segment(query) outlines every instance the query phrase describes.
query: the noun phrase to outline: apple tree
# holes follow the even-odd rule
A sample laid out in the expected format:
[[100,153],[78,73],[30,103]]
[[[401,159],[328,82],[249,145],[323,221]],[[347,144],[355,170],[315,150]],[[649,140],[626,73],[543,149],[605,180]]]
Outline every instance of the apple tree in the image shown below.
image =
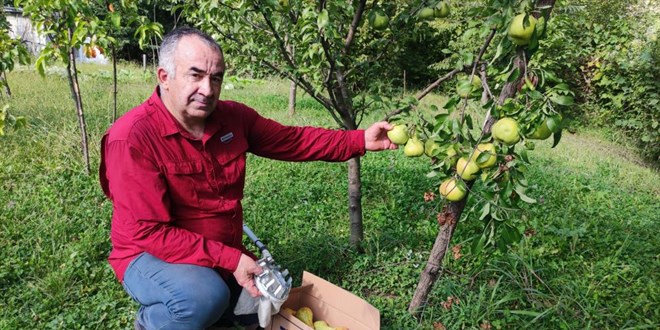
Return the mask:
[[[484,226],[482,234],[473,240],[473,252],[481,251],[485,245],[495,245],[503,248],[520,240],[523,234],[510,213],[536,201],[526,193],[528,182],[524,174],[531,163],[528,151],[534,149],[534,140],[544,140],[553,137],[553,148],[560,141],[562,130],[561,107],[574,104],[572,95],[567,86],[550,71],[535,65],[534,57],[547,33],[547,23],[554,5],[555,0],[503,1],[491,0],[475,3],[467,11],[470,21],[462,36],[482,40],[478,48],[467,47],[457,50],[452,57],[453,69],[417,95],[418,100],[443,83],[451,82],[455,92],[442,107],[400,109],[393,112],[387,118],[399,122],[407,128],[404,151],[407,156],[421,156],[420,152],[405,152],[409,145],[423,146],[423,153],[431,158],[429,176],[437,180],[437,189],[442,198],[437,218],[440,230],[409,307],[410,313],[417,314],[426,303],[428,294],[441,272],[443,259],[469,196],[473,195],[480,219]],[[484,124],[476,126],[477,118],[482,118]]]

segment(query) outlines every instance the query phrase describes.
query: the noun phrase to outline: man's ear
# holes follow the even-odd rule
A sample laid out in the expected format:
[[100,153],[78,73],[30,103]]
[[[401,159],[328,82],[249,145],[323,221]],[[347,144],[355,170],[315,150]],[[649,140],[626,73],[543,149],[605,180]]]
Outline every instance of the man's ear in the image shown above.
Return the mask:
[[163,89],[168,90],[169,88],[169,73],[164,68],[160,67],[157,70],[157,76],[159,83],[159,84]]

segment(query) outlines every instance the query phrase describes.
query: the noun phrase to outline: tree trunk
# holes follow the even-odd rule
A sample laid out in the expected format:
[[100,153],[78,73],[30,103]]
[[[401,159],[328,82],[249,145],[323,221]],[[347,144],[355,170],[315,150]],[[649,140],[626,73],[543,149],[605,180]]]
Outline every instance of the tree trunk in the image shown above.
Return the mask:
[[[427,264],[421,275],[415,292],[408,309],[411,314],[416,315],[421,311],[421,307],[427,304],[428,295],[440,274],[441,269],[441,265],[452,238],[456,226],[464,210],[466,202],[469,196],[470,189],[474,181],[468,183],[468,190],[464,199],[458,202],[452,202],[448,203],[444,206],[442,211],[438,216],[438,220],[441,227],[433,247]],[[502,104],[507,98],[514,97],[518,91],[517,86],[523,78],[521,74],[520,78],[504,85],[498,98],[498,103]],[[515,65],[521,70],[525,70],[527,64],[525,51],[521,48],[516,54],[514,60]],[[549,15],[554,6],[555,0],[540,0],[537,4],[538,8],[547,7],[546,18],[547,23]],[[490,132],[491,127],[495,120],[490,116],[482,128],[484,132]],[[540,13],[536,12],[534,16],[538,18]]]
[[[86,173],[88,176],[91,172],[90,167],[90,160],[89,155],[87,133],[81,94],[77,77],[77,72],[75,56],[73,47],[68,49],[69,60],[67,66],[68,79],[71,91],[76,107],[81,137],[81,143]],[[69,39],[71,39],[72,33],[71,29],[69,29]]]
[[296,101],[297,86],[294,81],[290,81],[289,97],[288,108],[288,114],[291,116],[295,115]]
[[113,112],[112,123],[116,122],[117,116],[117,93],[118,95],[117,86],[117,72],[116,53],[116,49],[114,44],[112,45],[111,46],[112,57],[113,71]]
[[[428,295],[433,285],[439,276],[442,269],[441,264],[448,248],[456,226],[464,209],[467,197],[460,201],[446,204],[442,211],[438,216],[438,222],[440,226],[440,230],[434,244],[426,266],[422,273],[413,297],[408,309],[411,314],[416,314],[426,303]],[[473,182],[469,182],[468,187],[471,188]]]
[[6,95],[10,98],[11,98],[11,90],[7,79],[6,72],[4,71],[2,71],[0,77],[0,78],[2,81],[2,85],[4,86]]
[[350,231],[350,244],[359,251],[361,248],[361,242],[364,238],[362,217],[362,211],[361,200],[362,196],[361,191],[361,163],[359,157],[353,157],[348,162],[348,185],[349,207]]
[[[291,80],[290,83],[289,96],[288,111],[288,115],[292,116],[295,114],[296,100],[297,85],[296,85],[295,81]],[[289,56],[293,59],[294,52],[294,48],[293,47],[289,42],[289,38],[288,33],[285,38],[285,42],[287,43],[286,50]]]

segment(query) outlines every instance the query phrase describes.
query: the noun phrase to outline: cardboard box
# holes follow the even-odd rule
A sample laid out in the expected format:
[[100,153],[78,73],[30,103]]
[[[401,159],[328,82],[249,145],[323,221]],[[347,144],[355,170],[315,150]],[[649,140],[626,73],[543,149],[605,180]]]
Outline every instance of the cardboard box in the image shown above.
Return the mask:
[[323,279],[308,272],[303,272],[302,286],[291,289],[289,296],[278,314],[273,316],[269,330],[308,330],[312,329],[294,316],[283,311],[286,307],[297,310],[301,307],[306,306],[312,309],[315,321],[324,320],[332,327],[344,327],[350,330],[380,330],[380,311],[362,299],[343,289]]

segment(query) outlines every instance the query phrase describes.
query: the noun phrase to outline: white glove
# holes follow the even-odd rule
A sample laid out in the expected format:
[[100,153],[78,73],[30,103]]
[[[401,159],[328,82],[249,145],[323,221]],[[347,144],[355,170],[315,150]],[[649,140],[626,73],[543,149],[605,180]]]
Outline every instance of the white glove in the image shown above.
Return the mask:
[[257,297],[253,297],[244,289],[243,289],[234,310],[234,315],[242,315],[258,313],[260,327],[265,328],[271,321],[272,316],[278,313],[282,304],[285,302],[287,297],[281,300],[274,298],[271,299],[263,295]]

